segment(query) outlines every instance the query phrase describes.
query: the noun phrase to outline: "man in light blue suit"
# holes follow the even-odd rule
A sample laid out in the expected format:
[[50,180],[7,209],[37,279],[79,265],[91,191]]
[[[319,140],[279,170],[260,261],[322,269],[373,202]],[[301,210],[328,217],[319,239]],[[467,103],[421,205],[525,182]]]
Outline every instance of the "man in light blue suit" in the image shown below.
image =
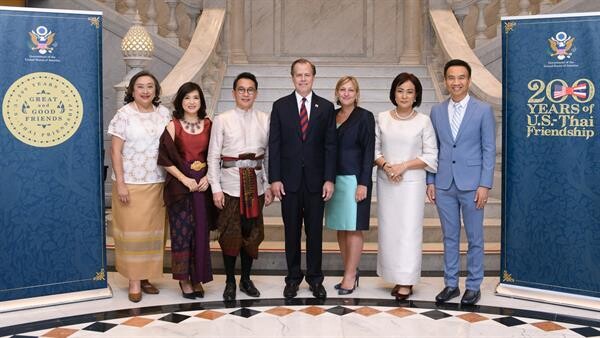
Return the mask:
[[475,305],[480,298],[480,287],[484,273],[484,247],[483,230],[484,208],[488,198],[488,191],[492,188],[496,149],[495,144],[495,120],[491,106],[468,95],[471,76],[471,67],[464,61],[455,59],[448,62],[444,68],[445,83],[451,98],[433,107],[430,115],[437,137],[439,151],[438,158],[438,169],[436,174],[427,173],[427,196],[437,207],[444,236],[444,277],[445,287],[436,297],[436,301],[443,303],[459,295],[460,241],[461,213],[468,241],[466,290],[461,300],[462,305]]

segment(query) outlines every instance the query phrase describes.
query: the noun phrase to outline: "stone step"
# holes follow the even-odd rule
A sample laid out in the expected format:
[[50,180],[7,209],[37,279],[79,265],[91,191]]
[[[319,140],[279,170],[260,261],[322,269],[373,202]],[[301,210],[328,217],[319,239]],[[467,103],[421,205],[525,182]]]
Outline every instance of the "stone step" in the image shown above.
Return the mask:
[[[414,74],[418,77],[423,77],[430,76],[426,66],[411,66],[409,67],[392,64],[367,65],[355,64],[333,65],[329,64],[325,65],[321,65],[316,63],[316,78],[323,77],[340,77],[349,74],[357,77],[378,76],[385,76],[392,79],[398,74],[402,72],[409,72]],[[258,77],[264,77],[274,75],[285,75],[290,76],[290,68],[291,64],[281,64],[277,65],[271,64],[258,64],[239,65],[227,64],[226,76],[234,76],[242,72],[251,72]]]
[[[442,243],[443,237],[440,220],[436,218],[425,218],[423,222],[423,243]],[[282,217],[264,217],[265,233],[265,241],[284,241],[284,227]],[[500,242],[501,238],[501,220],[496,218],[486,218],[484,221],[484,242]],[[368,231],[363,231],[363,234],[365,243],[376,243],[378,240],[378,218],[370,218],[370,227]],[[324,228],[323,237],[323,242],[337,242],[337,232]],[[466,242],[467,240],[464,228],[461,228],[461,242]],[[302,231],[302,240],[305,240],[305,235]]]
[[[495,218],[500,219],[501,211],[501,202],[499,199],[490,197],[487,204],[485,208],[485,218]],[[280,202],[277,200],[263,210],[263,215],[270,217],[275,216],[281,216],[281,211]],[[424,218],[438,218],[438,214],[435,205],[425,200]],[[377,200],[375,195],[372,199],[371,205],[370,216],[373,217],[377,217]]]
[[[391,109],[393,105],[389,102],[389,87],[394,77],[399,73],[405,71],[413,73],[421,79],[424,89],[422,105],[417,110],[429,115],[431,107],[437,103],[432,81],[425,66],[400,67],[394,64],[365,65],[361,64],[327,65],[317,65],[317,72],[313,88],[316,93],[333,101],[335,84],[342,75],[350,74],[358,78],[361,91],[361,106],[370,111],[377,113]],[[291,79],[289,64],[250,64],[246,65],[228,65],[224,81],[221,89],[218,103],[214,114],[231,109],[235,105],[230,91],[235,77],[241,72],[248,71],[253,73],[258,77],[260,91],[254,106],[257,109],[267,112],[271,111],[273,101],[292,92],[293,86]]]
[[[282,272],[286,270],[285,249],[283,241],[264,241],[261,245],[259,251],[259,259],[253,263],[253,269],[257,270]],[[422,253],[422,271],[439,273],[443,271],[443,245],[439,243],[424,243]],[[325,272],[331,272],[343,270],[343,266],[340,256],[337,242],[324,242],[322,267]],[[484,246],[485,255],[484,264],[486,271],[500,271],[500,242],[487,242]],[[366,273],[372,273],[376,271],[377,253],[377,243],[365,243],[361,258],[360,269]],[[218,242],[211,241],[210,245],[211,251],[211,261],[213,269],[224,269],[223,262]],[[107,235],[107,262],[109,267],[114,267],[114,240]],[[165,250],[164,265],[167,269],[171,267],[171,258],[170,241],[167,241]],[[461,269],[465,270],[466,262],[467,243],[460,243]],[[305,266],[305,246],[302,242],[302,265]]]
[[[262,100],[273,101],[290,94],[294,88],[290,87],[276,88],[271,87],[265,88],[260,88],[259,96]],[[387,90],[377,89],[361,89],[360,94],[361,101],[389,101],[389,93]],[[312,87],[316,93],[321,96],[333,100],[334,96],[334,87],[316,87]],[[227,88],[222,88],[221,91],[220,96],[223,101],[228,101],[233,103],[234,100],[231,94],[231,89]],[[423,88],[423,97],[434,97],[435,93],[433,88]]]
[[[265,241],[284,241],[284,227],[282,217],[264,217],[265,237]],[[423,243],[441,243],[443,238],[440,220],[436,218],[425,218],[423,221]],[[484,238],[485,242],[500,242],[501,238],[501,220],[497,218],[486,218],[484,221]],[[374,217],[370,219],[370,227],[368,231],[363,231],[363,234],[365,243],[376,243],[378,240],[378,219]],[[337,235],[336,231],[330,230],[324,227],[323,236],[323,241],[328,242],[337,242]],[[107,235],[112,237],[112,216],[108,210],[106,217]],[[466,242],[467,240],[464,228],[461,228],[461,242]],[[305,241],[305,235],[302,231],[302,240]]]
[[[265,241],[284,241],[284,236],[283,219],[278,216],[264,216],[265,232]],[[423,243],[441,243],[443,238],[442,229],[439,218],[425,218],[423,221]],[[498,218],[487,218],[483,220],[484,234],[484,242],[500,242],[502,234],[501,225],[501,220]],[[377,243],[377,239],[379,228],[377,217],[372,217],[369,222],[369,231],[363,231],[363,234],[365,243]],[[323,227],[323,241],[328,242],[337,242],[337,232]],[[106,219],[106,231],[108,236],[112,236],[112,215],[107,210]],[[461,229],[461,242],[467,242],[467,237],[463,226]],[[306,240],[304,232],[302,233],[302,240]]]
[[[396,74],[383,76],[365,76],[357,77],[361,91],[365,89],[378,89],[389,93],[391,84]],[[266,88],[290,88],[290,93],[293,86],[290,74],[282,75],[275,75],[265,75],[257,78],[259,85],[259,90],[261,91]],[[320,75],[315,78],[314,83],[314,88],[326,88],[333,89],[341,76],[322,76]],[[233,82],[237,74],[232,74],[224,77],[223,86],[224,89],[231,89],[233,86]],[[433,83],[430,77],[419,77],[423,88],[433,88]]]
[[[377,113],[389,110],[394,107],[389,100],[383,101],[370,101],[361,99],[360,106],[374,113]],[[231,100],[222,95],[219,101],[215,112],[216,114],[233,108],[234,104],[232,98]],[[254,104],[254,108],[265,112],[271,112],[272,108],[273,100],[267,100],[257,99]],[[416,110],[419,112],[429,115],[431,108],[438,102],[428,102],[424,101]],[[231,97],[231,93],[226,95]],[[291,89],[288,93],[291,93]]]

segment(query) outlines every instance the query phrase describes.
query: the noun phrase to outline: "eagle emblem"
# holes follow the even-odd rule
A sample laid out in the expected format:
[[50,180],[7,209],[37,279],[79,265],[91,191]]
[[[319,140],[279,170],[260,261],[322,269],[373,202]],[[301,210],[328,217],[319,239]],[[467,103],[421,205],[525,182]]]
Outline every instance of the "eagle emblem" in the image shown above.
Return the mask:
[[44,26],[40,26],[35,29],[29,32],[31,49],[36,50],[43,55],[47,53],[52,53],[53,49],[57,45],[55,41],[55,33],[49,30]]
[[552,57],[556,56],[557,59],[562,61],[566,58],[570,58],[575,49],[573,49],[573,45],[575,38],[570,36],[564,32],[558,32],[555,36],[548,39],[549,44],[552,51],[551,55]]

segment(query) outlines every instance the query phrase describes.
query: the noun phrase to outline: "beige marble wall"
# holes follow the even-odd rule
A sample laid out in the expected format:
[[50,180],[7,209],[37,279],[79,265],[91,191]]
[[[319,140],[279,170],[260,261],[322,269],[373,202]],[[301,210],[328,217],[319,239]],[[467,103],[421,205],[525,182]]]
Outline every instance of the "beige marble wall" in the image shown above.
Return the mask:
[[246,52],[250,62],[274,62],[301,57],[308,57],[316,61],[381,62],[396,63],[400,54],[402,41],[402,0],[341,0],[337,1],[325,0],[254,0],[245,2],[246,32]]

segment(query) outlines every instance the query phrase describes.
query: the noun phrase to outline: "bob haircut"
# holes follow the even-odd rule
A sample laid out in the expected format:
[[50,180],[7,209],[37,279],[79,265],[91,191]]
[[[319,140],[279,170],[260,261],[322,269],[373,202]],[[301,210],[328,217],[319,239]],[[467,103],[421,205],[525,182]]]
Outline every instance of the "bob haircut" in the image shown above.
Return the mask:
[[343,85],[348,82],[352,83],[356,91],[356,98],[354,104],[355,107],[358,106],[360,94],[360,91],[358,81],[354,76],[350,76],[348,75],[340,78],[337,82],[335,89],[335,101],[337,105],[341,106],[341,102],[339,101],[339,97],[338,92],[342,85]]
[[391,103],[397,106],[397,101],[396,103],[395,95],[397,87],[404,83],[404,82],[409,81],[415,86],[415,95],[416,93],[415,101],[412,105],[413,108],[420,106],[422,99],[422,86],[419,79],[413,74],[404,72],[396,76],[392,83],[390,91],[390,95],[389,95]]
[[154,106],[158,106],[160,104],[160,100],[161,88],[159,83],[156,77],[151,73],[147,71],[142,71],[135,74],[131,79],[126,89],[124,100],[125,104],[127,104],[134,101],[133,93],[135,84],[137,80],[141,77],[146,76],[151,77],[154,83],[155,87],[155,94],[152,103]]
[[200,120],[206,117],[206,103],[204,95],[199,85],[193,82],[186,82],[179,88],[173,102],[174,109],[173,113],[173,117],[179,119],[183,119],[184,113],[182,103],[186,95],[194,91],[198,91],[200,99],[200,107],[198,111],[198,117]]

